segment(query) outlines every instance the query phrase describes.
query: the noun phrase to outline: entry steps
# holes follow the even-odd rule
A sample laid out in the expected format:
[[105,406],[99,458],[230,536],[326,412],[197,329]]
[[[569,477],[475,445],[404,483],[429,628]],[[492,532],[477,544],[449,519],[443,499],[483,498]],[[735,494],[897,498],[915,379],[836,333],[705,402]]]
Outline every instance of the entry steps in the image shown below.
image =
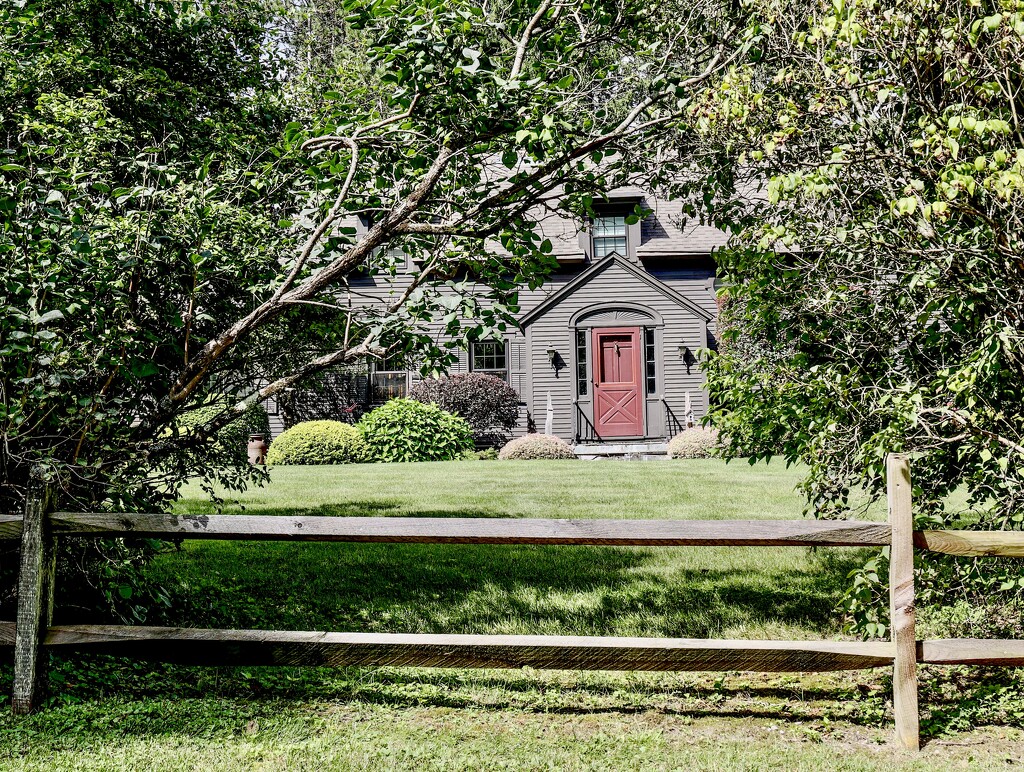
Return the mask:
[[668,459],[668,443],[664,441],[653,441],[651,442],[591,443],[581,444],[576,445],[574,450],[578,458],[585,460],[612,459],[623,460],[663,460]]

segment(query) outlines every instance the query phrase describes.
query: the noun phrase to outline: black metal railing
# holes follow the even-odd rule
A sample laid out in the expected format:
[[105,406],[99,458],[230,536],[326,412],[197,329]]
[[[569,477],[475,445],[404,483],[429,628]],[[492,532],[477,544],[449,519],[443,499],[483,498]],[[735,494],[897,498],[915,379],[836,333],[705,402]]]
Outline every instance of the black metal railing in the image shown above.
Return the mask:
[[576,413],[575,440],[577,444],[583,442],[601,442],[602,438],[598,433],[595,426],[586,415],[579,403],[575,403]]
[[673,437],[682,431],[687,428],[685,421],[680,421],[667,402],[664,401],[666,436]]

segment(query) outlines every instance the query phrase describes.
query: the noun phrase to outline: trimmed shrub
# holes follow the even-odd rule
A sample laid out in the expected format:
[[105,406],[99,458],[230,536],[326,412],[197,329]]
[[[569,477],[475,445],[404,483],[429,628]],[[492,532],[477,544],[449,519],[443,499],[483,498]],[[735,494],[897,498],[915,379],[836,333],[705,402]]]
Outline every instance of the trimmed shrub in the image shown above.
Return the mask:
[[711,458],[718,445],[718,432],[714,429],[695,427],[685,430],[671,439],[668,445],[668,454],[670,458],[677,459]]
[[565,459],[576,459],[577,457],[570,445],[557,436],[542,434],[528,434],[509,441],[500,451],[499,458],[503,460]]
[[372,460],[386,462],[407,462],[457,459],[472,451],[474,447],[472,429],[465,420],[434,405],[403,398],[391,400],[363,417],[359,424]]
[[284,432],[275,439],[268,452],[267,465],[315,465],[357,463],[367,461],[367,447],[359,428],[339,421],[317,420],[297,424]]
[[471,425],[476,442],[497,444],[503,442],[518,422],[520,398],[517,392],[503,379],[484,373],[466,373],[438,378],[426,379],[415,385],[409,394],[410,398],[423,403],[432,403],[449,412],[465,419]]
[[[262,434],[266,440],[270,441],[270,430],[269,419],[265,408],[261,403],[257,403],[236,419],[219,430],[215,436],[219,456],[232,463],[243,464],[248,463],[248,452],[247,448],[250,434]],[[178,434],[188,435],[220,416],[230,405],[222,396],[214,403],[183,413],[178,420]]]

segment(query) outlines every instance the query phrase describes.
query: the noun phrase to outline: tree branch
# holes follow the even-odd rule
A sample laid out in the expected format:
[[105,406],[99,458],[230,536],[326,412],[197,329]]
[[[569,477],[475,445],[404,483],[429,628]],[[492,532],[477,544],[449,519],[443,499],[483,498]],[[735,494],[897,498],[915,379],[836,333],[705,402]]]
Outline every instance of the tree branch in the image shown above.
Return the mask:
[[512,67],[510,71],[509,80],[517,80],[521,73],[524,63],[530,39],[535,29],[543,17],[551,7],[551,0],[544,0],[534,15],[528,23],[516,46],[516,52]]

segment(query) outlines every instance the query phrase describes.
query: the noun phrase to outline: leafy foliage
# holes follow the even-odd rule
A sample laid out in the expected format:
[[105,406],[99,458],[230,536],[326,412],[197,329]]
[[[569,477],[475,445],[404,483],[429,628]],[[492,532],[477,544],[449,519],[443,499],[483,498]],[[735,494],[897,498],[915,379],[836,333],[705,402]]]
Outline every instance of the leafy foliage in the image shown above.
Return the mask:
[[[235,417],[228,410],[199,431],[178,432],[180,417],[222,393],[236,414],[331,367],[398,353],[412,353],[428,372],[452,362],[454,342],[499,337],[517,311],[517,286],[537,286],[553,267],[552,246],[534,227],[550,211],[581,221],[608,190],[627,182],[675,129],[696,93],[746,50],[758,33],[731,0],[678,3],[600,2],[572,10],[547,0],[486,5],[446,0],[361,0],[333,5],[299,32],[294,16],[280,24],[275,5],[243,0],[206,5],[96,0],[27,0],[0,7],[0,144],[0,236],[5,302],[0,309],[0,510],[17,509],[33,467],[60,481],[65,505],[115,509],[164,507],[191,474],[236,491],[260,477],[256,468],[211,463],[209,438]],[[368,274],[396,284],[388,303],[359,303],[349,280]],[[330,91],[304,91],[329,82]]]
[[294,388],[279,396],[278,405],[286,427],[291,427],[304,421],[321,420],[332,420],[355,424],[362,415],[367,399],[369,386],[367,369],[364,365],[330,369],[316,375],[305,381],[300,388]]
[[422,402],[435,404],[447,411],[464,418],[472,426],[476,442],[501,442],[518,423],[520,398],[517,392],[503,379],[485,373],[461,373],[456,375],[426,379],[416,384],[411,391],[410,398]]
[[[202,388],[157,422],[150,420],[171,379],[224,319],[251,305],[252,292],[278,275],[278,249],[289,240],[277,235],[275,209],[283,200],[264,187],[275,175],[259,176],[260,158],[285,126],[273,58],[264,47],[270,12],[260,3],[230,2],[215,5],[29,0],[0,6],[0,196],[0,255],[4,301],[0,308],[0,510],[18,509],[30,467],[39,464],[60,481],[66,506],[161,508],[188,474],[210,475],[235,488],[259,473],[242,463],[207,463],[218,427],[179,433],[175,415],[205,404],[212,389]],[[241,357],[209,371],[229,393],[260,371]]]
[[[174,414],[155,424],[145,420],[166,390],[166,380],[214,329],[214,317],[236,314],[251,302],[252,289],[277,275],[276,196],[252,172],[265,164],[259,157],[284,127],[274,58],[264,47],[270,14],[264,4],[228,1],[216,5],[131,3],[123,0],[27,0],[0,5],[0,342],[0,512],[19,511],[32,468],[59,483],[62,507],[96,509],[163,509],[186,477],[196,475],[237,488],[262,474],[215,439],[219,426],[180,428]],[[159,588],[139,589],[140,565],[163,546],[153,541],[92,540],[62,544],[58,560],[59,583],[77,609],[105,608],[111,618],[136,622],[167,600]],[[0,549],[0,605],[13,602],[16,544],[5,543]],[[230,365],[239,380],[259,375],[236,358]],[[180,411],[206,404],[211,389],[202,388]],[[208,374],[232,386],[227,367]],[[237,416],[225,411],[223,424]]]
[[499,451],[499,460],[526,460],[555,459],[572,460],[578,458],[571,446],[558,436],[532,433],[521,436],[510,441]]
[[[1019,393],[1024,377],[1024,133],[1018,90],[1024,58],[1024,9],[1018,4],[853,0],[841,3],[796,3],[776,17],[775,35],[764,38],[761,62],[738,69],[708,94],[700,118],[712,144],[726,142],[737,169],[768,184],[763,200],[749,202],[733,247],[719,256],[729,302],[720,324],[723,346],[707,361],[714,422],[726,436],[730,455],[763,458],[777,454],[809,465],[804,488],[811,509],[820,517],[842,516],[852,508],[851,491],[863,487],[871,498],[883,495],[885,454],[911,452],[918,525],[1013,529],[1024,525],[1024,413]],[[951,558],[922,566],[924,592],[1020,593],[1019,576],[1003,567]],[[850,599],[876,590],[883,562],[865,567]],[[968,491],[973,512],[948,511],[943,502],[960,486]],[[862,630],[878,633],[885,620],[857,616]]]
[[[248,463],[248,443],[250,434],[260,434],[269,441],[271,431],[267,412],[263,404],[257,403],[248,408],[245,412],[218,430],[215,436],[208,441],[216,444],[217,456],[228,466],[239,466],[243,463]],[[178,424],[178,432],[185,435],[194,432],[200,432],[208,425],[218,423],[217,419],[226,412],[235,415],[231,405],[222,398],[213,403],[182,414]]]
[[440,461],[460,458],[473,450],[472,428],[465,420],[448,412],[433,404],[427,404],[409,399],[394,399],[364,416],[359,423],[372,460],[386,462]]
[[300,423],[280,434],[273,442],[267,455],[267,464],[274,465],[300,464],[307,465],[358,463],[368,460],[369,450],[360,430],[349,424],[337,421],[319,420]]
[[670,458],[679,459],[710,458],[718,446],[718,432],[714,429],[695,427],[687,429],[673,437],[668,444],[668,454]]

